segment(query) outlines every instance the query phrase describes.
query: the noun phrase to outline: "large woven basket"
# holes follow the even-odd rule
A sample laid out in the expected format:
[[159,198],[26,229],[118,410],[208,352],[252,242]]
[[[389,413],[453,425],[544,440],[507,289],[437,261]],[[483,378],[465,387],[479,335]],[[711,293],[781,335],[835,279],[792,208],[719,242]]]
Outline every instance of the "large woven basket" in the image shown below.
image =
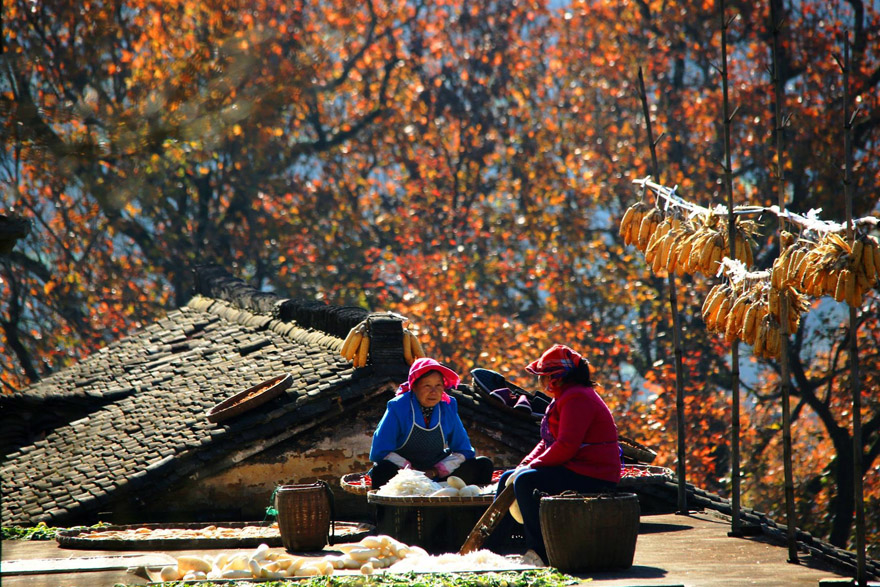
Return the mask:
[[640,509],[637,495],[632,493],[586,494],[566,493],[560,495],[541,498],[539,514],[542,532],[550,565],[564,572],[596,571],[628,568],[632,566],[639,526]]
[[474,527],[493,500],[494,495],[484,495],[472,497],[379,496],[376,491],[370,490],[367,495],[368,503],[376,505],[377,531],[381,534],[387,534],[404,543],[421,547],[431,554],[458,552]]
[[312,484],[303,484],[283,485],[276,488],[275,497],[275,506],[280,533],[285,549],[292,552],[301,552],[320,551],[328,542],[332,516],[332,494],[327,484],[320,481]]

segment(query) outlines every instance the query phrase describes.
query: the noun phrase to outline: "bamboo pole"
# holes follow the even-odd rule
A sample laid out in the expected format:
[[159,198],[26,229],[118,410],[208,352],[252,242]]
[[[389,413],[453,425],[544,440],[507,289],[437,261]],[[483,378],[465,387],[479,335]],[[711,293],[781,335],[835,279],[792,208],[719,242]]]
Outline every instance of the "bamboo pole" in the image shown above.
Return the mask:
[[[732,395],[730,444],[731,448],[731,535],[742,536],[740,517],[740,439],[741,430],[740,413],[740,390],[739,345],[735,341],[731,346],[731,391]],[[730,129],[732,118],[729,107],[729,95],[727,57],[727,30],[732,20],[727,20],[725,0],[721,0],[719,6],[721,25],[721,41],[722,63],[721,67],[723,132],[724,138],[724,182],[726,193],[728,210],[734,210],[733,195],[732,163]],[[736,260],[735,240],[736,236],[736,216],[728,213],[728,229],[729,259]]]
[[[828,221],[824,221],[814,216],[806,217],[788,210],[781,212],[776,205],[768,206],[745,205],[734,207],[733,214],[742,216],[749,215],[757,216],[771,214],[780,218],[791,224],[807,230],[811,230],[821,233],[846,233],[845,224]],[[635,179],[631,182],[650,189],[658,196],[664,199],[668,207],[675,207],[689,213],[702,214],[714,213],[719,214],[728,214],[726,210],[711,209],[687,201],[676,194],[677,186],[670,188],[652,181],[648,175],[646,178]],[[863,226],[870,228],[880,226],[880,218],[868,216],[852,220],[853,227]]]
[[[678,308],[676,284],[673,272],[668,272],[668,283],[670,311],[672,316],[673,332],[674,364],[676,378],[677,446],[678,510],[678,514],[683,515],[688,514],[686,487],[686,458],[685,435],[685,422],[683,390],[683,374],[680,318]],[[640,98],[646,125],[648,142],[651,154],[652,168],[652,173],[659,182],[659,166],[656,151],[656,145],[660,138],[654,139],[652,125],[643,76],[642,68],[639,67],[638,74]]]
[[[858,357],[857,314],[858,309],[849,305],[849,347],[851,378],[853,436],[853,459],[854,495],[856,519],[857,581],[861,587],[867,587],[866,563],[866,537],[863,483],[863,473],[861,415],[861,389]],[[852,176],[853,161],[852,146],[852,125],[855,114],[851,117],[849,110],[849,99],[850,48],[848,34],[844,40],[844,62],[842,66],[844,81],[843,85],[844,95],[844,134],[845,156],[845,177],[844,179],[846,237],[852,248],[856,237],[852,220],[853,185]]]
[[[794,487],[792,465],[792,452],[790,398],[789,332],[788,307],[787,296],[780,296],[780,343],[782,347],[780,354],[780,381],[782,401],[783,425],[784,488],[786,507],[787,540],[789,557],[788,562],[795,564],[799,563],[796,534],[797,520],[794,502]],[[776,175],[778,207],[784,213],[785,209],[784,156],[784,94],[779,70],[778,57],[781,20],[777,17],[775,0],[770,0],[771,25],[773,34],[772,73],[774,88],[774,101],[775,119],[774,132],[776,140],[777,158],[777,168]],[[782,250],[782,231],[779,230],[780,254]]]

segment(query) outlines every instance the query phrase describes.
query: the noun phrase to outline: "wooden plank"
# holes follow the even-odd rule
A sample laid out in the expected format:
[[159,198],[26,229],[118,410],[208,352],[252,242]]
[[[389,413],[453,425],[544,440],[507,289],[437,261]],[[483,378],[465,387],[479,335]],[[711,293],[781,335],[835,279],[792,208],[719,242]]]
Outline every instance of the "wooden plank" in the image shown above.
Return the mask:
[[473,529],[468,536],[458,554],[466,554],[479,549],[504,517],[508,513],[509,509],[515,498],[514,488],[512,483],[505,487],[481,517]]

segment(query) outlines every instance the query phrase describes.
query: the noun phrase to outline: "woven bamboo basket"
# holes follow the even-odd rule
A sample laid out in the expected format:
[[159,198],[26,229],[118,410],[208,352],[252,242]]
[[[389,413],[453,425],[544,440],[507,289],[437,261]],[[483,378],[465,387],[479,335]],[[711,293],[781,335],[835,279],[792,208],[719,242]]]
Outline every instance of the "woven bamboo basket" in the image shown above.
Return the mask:
[[625,569],[632,566],[639,526],[640,509],[637,495],[632,493],[587,494],[565,493],[560,495],[541,498],[539,514],[542,532],[550,565],[564,572],[599,571],[604,570]]
[[282,485],[277,488],[275,494],[275,508],[278,512],[277,518],[283,545],[286,550],[293,552],[305,552],[322,550],[329,541],[332,514],[332,494],[327,484],[321,481],[311,484]]

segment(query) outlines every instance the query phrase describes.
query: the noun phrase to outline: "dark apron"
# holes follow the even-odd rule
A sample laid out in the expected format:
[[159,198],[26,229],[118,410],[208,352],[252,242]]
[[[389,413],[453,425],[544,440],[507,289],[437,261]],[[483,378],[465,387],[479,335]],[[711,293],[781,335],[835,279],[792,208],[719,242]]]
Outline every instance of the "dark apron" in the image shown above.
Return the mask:
[[438,422],[433,428],[428,429],[417,424],[418,418],[422,418],[422,413],[416,414],[415,408],[411,405],[413,412],[413,424],[409,434],[402,446],[394,451],[400,455],[412,464],[413,468],[420,470],[426,470],[445,458],[449,453],[441,426],[442,419],[439,407],[437,408]]

